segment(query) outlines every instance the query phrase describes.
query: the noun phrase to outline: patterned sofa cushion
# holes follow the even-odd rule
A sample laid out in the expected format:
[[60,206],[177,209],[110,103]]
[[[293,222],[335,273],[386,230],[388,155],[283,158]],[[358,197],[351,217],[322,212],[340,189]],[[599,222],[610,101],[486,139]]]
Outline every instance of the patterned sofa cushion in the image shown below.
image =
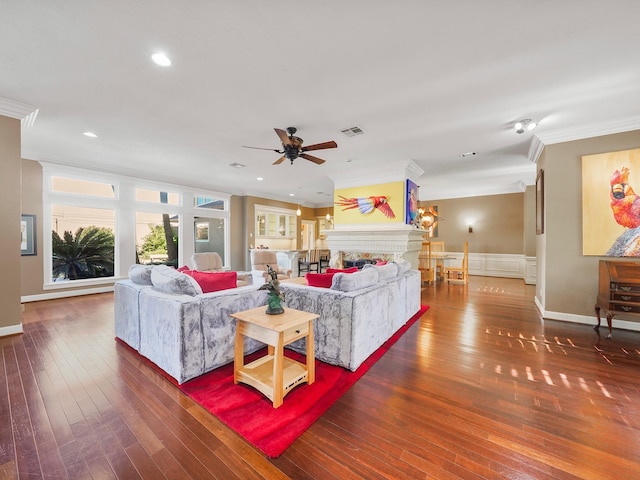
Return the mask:
[[130,280],[135,283],[141,285],[152,285],[151,276],[151,271],[153,267],[150,265],[145,265],[135,264],[130,267],[128,272]]
[[151,271],[151,280],[154,288],[164,293],[173,294],[181,294],[193,296],[198,295],[203,293],[202,289],[194,278],[165,265],[156,265]]
[[389,263],[382,265],[378,265],[370,264],[364,265],[363,270],[376,270],[379,275],[379,281],[383,282],[393,278],[397,277],[398,273],[398,266],[394,263]]
[[334,275],[331,289],[346,292],[362,289],[376,284],[379,280],[379,274],[377,269],[372,268],[368,269],[364,269],[356,273],[338,273]]

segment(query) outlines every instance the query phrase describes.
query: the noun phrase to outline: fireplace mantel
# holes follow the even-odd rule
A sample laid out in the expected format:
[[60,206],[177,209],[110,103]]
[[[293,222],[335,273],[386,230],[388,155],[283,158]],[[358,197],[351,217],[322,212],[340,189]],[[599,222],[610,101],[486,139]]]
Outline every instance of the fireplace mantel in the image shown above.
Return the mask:
[[406,259],[411,263],[412,269],[418,269],[418,257],[426,231],[417,229],[408,225],[395,225],[391,227],[386,225],[381,227],[361,226],[350,227],[342,226],[332,230],[326,230],[327,243],[333,258],[340,252],[359,252],[384,255],[393,255],[393,260]]

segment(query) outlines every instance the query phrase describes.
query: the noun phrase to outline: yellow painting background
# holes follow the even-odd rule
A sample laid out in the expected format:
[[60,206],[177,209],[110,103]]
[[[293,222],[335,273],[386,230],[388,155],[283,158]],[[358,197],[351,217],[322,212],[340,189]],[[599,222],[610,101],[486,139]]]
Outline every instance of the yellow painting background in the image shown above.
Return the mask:
[[[336,225],[345,224],[404,223],[405,219],[405,181],[397,181],[388,183],[357,187],[353,187],[338,189],[334,190],[334,221]],[[373,196],[386,196],[388,203],[395,215],[394,219],[387,218],[382,212],[377,209],[373,212],[369,214],[361,214],[357,208],[349,210],[343,211],[343,207],[336,204],[340,199],[340,195],[347,198],[357,198]]]
[[640,195],[640,148],[630,150],[583,156],[582,161],[583,230],[583,255],[591,255],[604,256],[615,241],[626,229],[615,221],[610,205],[610,180],[614,171],[627,167],[629,171],[628,183],[635,192]]

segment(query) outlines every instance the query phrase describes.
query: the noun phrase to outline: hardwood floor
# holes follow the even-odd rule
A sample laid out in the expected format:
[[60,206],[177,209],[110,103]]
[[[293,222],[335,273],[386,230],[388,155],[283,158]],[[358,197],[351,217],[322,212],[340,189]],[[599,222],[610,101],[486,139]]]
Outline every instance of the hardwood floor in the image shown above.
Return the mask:
[[423,302],[432,307],[353,388],[334,405],[279,458],[270,461],[185,396],[132,353],[114,341],[112,294],[106,294],[25,304],[24,334],[0,339],[0,479],[83,479],[87,478],[150,479],[331,479],[511,478],[518,479],[638,479],[640,468],[640,333],[615,330],[612,341],[599,336],[590,326],[541,320],[533,302],[534,288],[518,280],[472,277],[468,286],[440,284],[423,288]]

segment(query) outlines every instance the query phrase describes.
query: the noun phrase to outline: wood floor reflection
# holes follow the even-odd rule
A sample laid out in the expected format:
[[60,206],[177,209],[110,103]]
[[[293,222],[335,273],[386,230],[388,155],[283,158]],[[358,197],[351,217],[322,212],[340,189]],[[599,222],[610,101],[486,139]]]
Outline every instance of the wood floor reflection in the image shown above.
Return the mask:
[[0,401],[0,479],[116,478],[121,479],[280,479],[456,479],[512,478],[517,479],[634,479],[640,471],[640,333],[616,330],[609,341],[589,326],[542,320],[533,302],[534,287],[513,279],[471,277],[468,285],[432,285],[423,287],[422,301],[431,308],[362,379],[316,422],[279,458],[270,461],[185,396],[113,339],[113,295],[107,294],[25,304],[23,335],[1,338]]

